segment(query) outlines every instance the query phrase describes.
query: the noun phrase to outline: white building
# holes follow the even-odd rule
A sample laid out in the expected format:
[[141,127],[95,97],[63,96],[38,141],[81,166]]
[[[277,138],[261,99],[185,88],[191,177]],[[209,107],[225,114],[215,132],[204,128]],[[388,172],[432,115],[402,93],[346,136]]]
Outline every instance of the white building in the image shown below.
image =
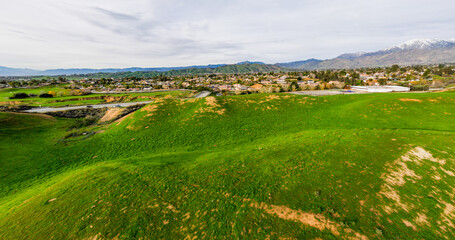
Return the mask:
[[409,92],[410,90],[410,88],[408,87],[396,86],[351,86],[351,89],[356,91],[373,92]]

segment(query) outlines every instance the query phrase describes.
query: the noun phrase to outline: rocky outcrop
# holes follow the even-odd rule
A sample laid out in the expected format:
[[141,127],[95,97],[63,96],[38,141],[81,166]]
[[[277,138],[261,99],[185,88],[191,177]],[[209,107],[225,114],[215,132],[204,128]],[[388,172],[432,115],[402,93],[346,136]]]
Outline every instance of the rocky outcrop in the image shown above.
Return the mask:
[[0,105],[0,111],[17,112],[18,112],[22,111],[27,110],[34,108],[28,105]]
[[[45,113],[48,115],[56,117],[71,118],[81,118],[90,117],[98,119],[102,119],[107,113],[112,114],[112,110],[110,113],[108,108],[82,108],[80,109],[76,109]],[[115,116],[110,117],[106,117],[105,120],[108,121],[116,120],[133,112],[143,107],[146,104],[139,104],[137,105],[131,106],[124,108],[117,108]]]
[[81,109],[76,109],[63,111],[53,112],[49,112],[45,114],[47,114],[55,117],[72,118],[83,118],[89,116],[99,118],[101,118],[109,108],[83,108]]

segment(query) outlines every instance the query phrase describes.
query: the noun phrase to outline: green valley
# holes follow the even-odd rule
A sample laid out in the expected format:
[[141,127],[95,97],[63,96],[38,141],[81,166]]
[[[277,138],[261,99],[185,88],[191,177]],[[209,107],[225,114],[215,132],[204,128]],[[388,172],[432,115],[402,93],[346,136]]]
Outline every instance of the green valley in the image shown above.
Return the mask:
[[[55,118],[48,115],[0,112],[0,239],[454,239],[455,217],[455,91],[435,93],[385,93],[313,97],[281,93],[212,97],[195,99],[161,98],[118,120],[73,128],[77,119]],[[87,132],[95,133],[84,137]]]

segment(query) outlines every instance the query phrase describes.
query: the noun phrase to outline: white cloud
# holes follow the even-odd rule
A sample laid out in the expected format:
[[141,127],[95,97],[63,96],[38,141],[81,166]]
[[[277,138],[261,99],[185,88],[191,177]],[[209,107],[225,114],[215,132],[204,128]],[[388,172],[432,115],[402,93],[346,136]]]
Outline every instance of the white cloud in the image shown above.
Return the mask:
[[12,67],[50,68],[88,67],[93,68],[141,66],[145,67],[162,66],[175,66],[216,63],[232,63],[245,60],[258,60],[270,63],[314,58],[330,58],[346,52],[359,51],[372,51],[415,38],[452,38],[455,31],[455,5],[449,0],[426,1],[422,0],[318,0],[284,0],[280,1],[262,0],[195,0],[191,1],[175,0],[132,0],[128,1],[114,0],[40,0],[0,1],[0,65]]

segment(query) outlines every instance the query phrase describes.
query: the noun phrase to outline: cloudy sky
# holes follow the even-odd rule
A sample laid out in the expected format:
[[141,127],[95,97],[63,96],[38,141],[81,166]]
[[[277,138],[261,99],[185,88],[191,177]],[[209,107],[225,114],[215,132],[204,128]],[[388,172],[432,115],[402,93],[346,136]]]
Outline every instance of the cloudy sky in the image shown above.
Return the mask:
[[138,66],[143,67],[180,66],[216,63],[233,63],[246,60],[262,61],[269,63],[303,60],[309,58],[331,58],[346,52],[373,51],[416,38],[429,38],[450,39],[455,38],[455,5],[452,0],[256,0],[76,0],[2,0],[0,4],[0,66],[33,68],[37,69],[86,67],[93,68]]

